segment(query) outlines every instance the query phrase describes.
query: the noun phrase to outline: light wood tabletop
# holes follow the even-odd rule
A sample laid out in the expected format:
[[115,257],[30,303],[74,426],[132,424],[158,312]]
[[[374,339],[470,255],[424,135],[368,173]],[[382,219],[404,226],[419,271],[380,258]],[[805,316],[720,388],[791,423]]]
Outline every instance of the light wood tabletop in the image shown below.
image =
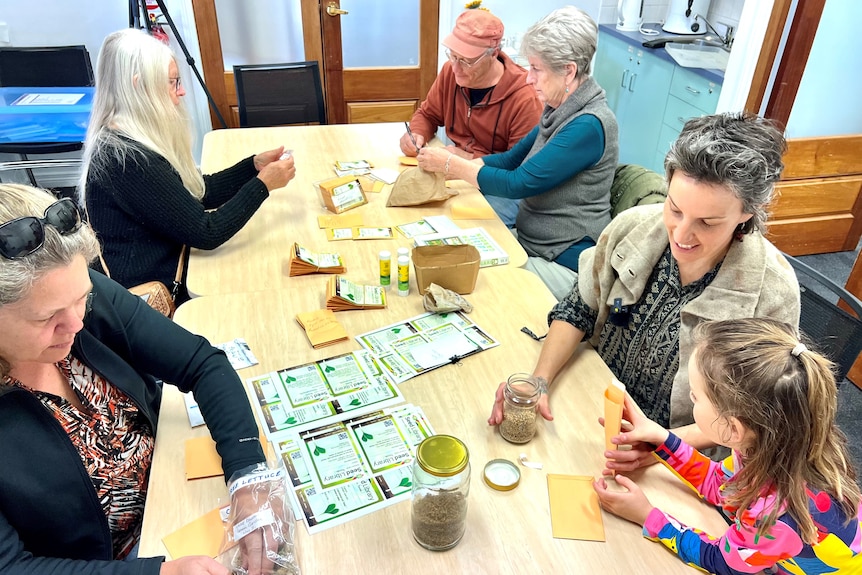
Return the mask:
[[[466,534],[457,546],[446,552],[430,552],[414,542],[410,527],[410,504],[407,500],[310,536],[301,522],[296,526],[296,547],[303,574],[382,573],[664,573],[690,573],[694,571],[660,545],[642,538],[640,527],[603,512],[606,542],[556,539],[552,537],[547,484],[547,473],[598,476],[603,465],[604,434],[596,419],[602,414],[602,393],[612,375],[590,346],[584,344],[560,375],[552,391],[553,422],[540,421],[537,436],[526,445],[509,444],[487,422],[496,385],[512,373],[531,370],[542,346],[519,331],[523,325],[540,334],[546,331],[546,313],[556,301],[539,279],[529,272],[509,266],[480,273],[475,292],[465,297],[476,307],[469,317],[501,344],[400,384],[406,401],[422,407],[436,433],[450,434],[463,440],[469,449],[472,471]],[[184,304],[176,311],[176,322],[216,343],[243,336],[261,364],[239,371],[243,379],[358,349],[355,339],[314,351],[294,318],[297,312],[322,308],[325,275],[292,278],[290,289],[204,296]],[[227,501],[223,477],[186,481],[183,469],[184,439],[207,434],[205,427],[190,429],[180,393],[166,384],[143,527],[140,556],[167,554],[161,538]],[[654,465],[634,475],[654,504],[672,513],[680,520],[717,534],[726,528],[724,521],[661,465]],[[336,315],[351,337],[424,312],[417,292],[400,298],[391,291],[388,309],[344,312]],[[540,470],[521,467],[521,485],[509,492],[494,491],[481,480],[485,462],[500,457],[516,462],[522,452],[545,466]]]
[[[412,247],[413,242],[396,232],[393,240],[329,241],[317,221],[318,215],[332,215],[325,207],[314,183],[334,177],[334,161],[367,160],[376,168],[403,169],[398,160],[401,154],[398,142],[405,125],[398,123],[385,123],[217,130],[206,134],[203,145],[202,172],[212,173],[230,166],[245,157],[283,145],[293,151],[297,176],[284,188],[275,190],[245,226],[229,241],[213,251],[192,250],[187,281],[190,294],[201,295],[248,292],[296,286],[287,275],[292,245],[297,242],[313,252],[340,253],[348,268],[347,277],[356,281],[370,281],[376,278],[355,275],[354,269],[377,270],[371,265],[380,249],[395,252],[398,247]],[[368,204],[349,210],[347,214],[362,214],[364,226],[393,226],[413,222],[430,215],[451,215],[451,204],[489,207],[484,197],[476,188],[460,181],[448,184],[460,194],[443,202],[413,207],[385,208],[392,186],[387,184],[381,192],[367,194]],[[480,220],[455,220],[461,228],[484,227],[509,256],[512,268],[526,263],[527,254],[499,218]]]

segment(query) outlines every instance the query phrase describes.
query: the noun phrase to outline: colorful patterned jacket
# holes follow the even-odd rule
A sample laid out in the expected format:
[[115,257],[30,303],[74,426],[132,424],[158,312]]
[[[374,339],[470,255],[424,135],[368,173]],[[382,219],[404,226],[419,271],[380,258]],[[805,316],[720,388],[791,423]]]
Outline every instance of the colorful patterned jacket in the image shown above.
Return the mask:
[[667,441],[655,451],[663,463],[710,503],[722,507],[725,513],[733,522],[723,536],[717,538],[693,528],[687,527],[669,515],[657,509],[653,509],[643,527],[644,536],[665,545],[691,566],[716,574],[758,573],[784,573],[796,575],[843,574],[862,574],[862,503],[858,509],[856,517],[849,521],[835,500],[826,493],[809,491],[809,511],[817,528],[818,541],[813,545],[802,542],[795,520],[788,514],[780,511],[776,523],[761,535],[757,534],[760,518],[769,514],[776,504],[774,494],[766,493],[749,508],[741,511],[726,504],[722,492],[727,482],[742,465],[735,452],[722,463],[714,462],[671,433]]

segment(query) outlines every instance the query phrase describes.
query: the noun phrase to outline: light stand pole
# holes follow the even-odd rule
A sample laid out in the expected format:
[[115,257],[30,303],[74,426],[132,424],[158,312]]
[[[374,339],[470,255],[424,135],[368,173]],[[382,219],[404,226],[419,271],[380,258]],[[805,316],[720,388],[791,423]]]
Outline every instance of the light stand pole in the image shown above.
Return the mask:
[[[196,66],[195,60],[190,54],[169,13],[163,1],[164,0],[155,0],[158,6],[164,16],[169,27],[173,32],[174,36],[182,51],[190,68],[196,77],[206,96],[210,106],[217,118],[222,128],[227,128],[227,125],[210,92]],[[149,34],[152,33],[152,29],[143,0],[130,0],[129,5],[129,27],[134,27],[139,29],[143,28],[140,23],[141,17],[143,11],[145,26]]]

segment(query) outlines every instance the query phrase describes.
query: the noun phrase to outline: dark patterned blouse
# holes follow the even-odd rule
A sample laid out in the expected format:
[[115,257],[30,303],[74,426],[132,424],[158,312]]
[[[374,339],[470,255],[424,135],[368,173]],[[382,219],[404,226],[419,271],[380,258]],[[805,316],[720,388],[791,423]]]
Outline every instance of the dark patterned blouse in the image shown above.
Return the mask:
[[[677,265],[669,246],[656,264],[639,301],[629,306],[629,313],[609,318],[603,326],[597,352],[649,418],[667,428],[670,418],[670,399],[673,380],[679,368],[679,333],[681,308],[700,295],[717,274],[721,264],[696,281],[686,286],[682,285]],[[548,315],[548,322],[562,320],[584,331],[586,340],[593,336],[598,310],[593,310],[582,300],[575,280],[573,289],[568,296],[557,304]]]
[[70,355],[56,365],[68,379],[84,408],[81,412],[64,398],[45,392],[33,390],[14,378],[7,378],[6,383],[29,390],[42,402],[64,429],[78,452],[91,479],[107,519],[112,537],[114,557],[121,560],[127,556],[139,539],[149,473],[155,441],[151,427],[136,407],[124,393]]

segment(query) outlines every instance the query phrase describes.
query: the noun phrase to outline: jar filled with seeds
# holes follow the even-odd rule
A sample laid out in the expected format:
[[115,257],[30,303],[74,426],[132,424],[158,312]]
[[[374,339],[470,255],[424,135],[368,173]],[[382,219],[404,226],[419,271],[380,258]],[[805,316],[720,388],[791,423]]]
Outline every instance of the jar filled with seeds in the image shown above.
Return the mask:
[[470,483],[470,469],[468,448],[457,438],[446,435],[435,435],[427,438],[418,446],[413,468],[411,499],[412,533],[418,543],[429,550],[445,550],[454,547],[463,537],[466,527],[467,505]]
[[540,381],[532,375],[520,373],[509,376],[504,389],[503,418],[499,428],[501,436],[509,442],[519,444],[528,442],[534,437],[537,427],[537,417],[538,403],[541,393]]

